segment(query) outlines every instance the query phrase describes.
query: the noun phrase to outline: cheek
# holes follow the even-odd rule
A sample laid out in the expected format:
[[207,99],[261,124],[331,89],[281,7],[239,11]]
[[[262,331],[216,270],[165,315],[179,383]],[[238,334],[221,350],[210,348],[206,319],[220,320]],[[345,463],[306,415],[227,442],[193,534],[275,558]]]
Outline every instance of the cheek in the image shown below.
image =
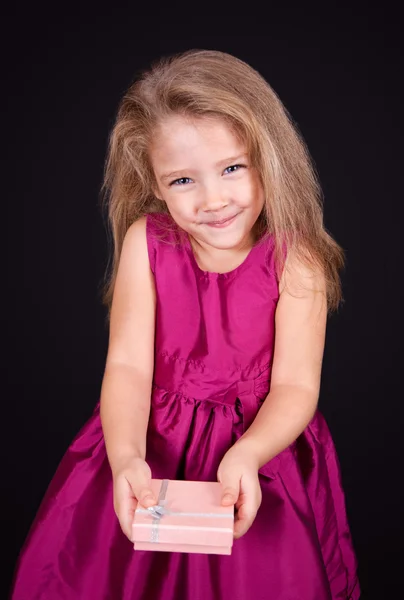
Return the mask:
[[166,203],[168,208],[171,213],[180,219],[188,219],[192,217],[195,212],[195,204],[190,197],[185,198],[177,197],[166,197]]
[[252,191],[253,203],[258,210],[261,211],[264,206],[265,202],[265,197],[263,188],[260,182],[260,181],[255,180],[253,183],[252,187]]
[[261,187],[257,190],[256,195],[256,201],[257,209],[258,209],[260,213],[264,207],[265,203],[265,197],[263,189]]
[[243,185],[238,188],[236,195],[237,203],[241,206],[245,208],[252,208],[261,210],[264,203],[264,197],[262,188],[254,182],[248,181]]

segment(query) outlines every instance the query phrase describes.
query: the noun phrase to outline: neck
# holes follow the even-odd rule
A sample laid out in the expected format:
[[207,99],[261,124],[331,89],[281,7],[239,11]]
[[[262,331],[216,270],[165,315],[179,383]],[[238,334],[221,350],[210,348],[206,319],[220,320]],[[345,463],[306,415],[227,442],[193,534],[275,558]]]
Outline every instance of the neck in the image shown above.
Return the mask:
[[226,249],[218,249],[213,247],[190,236],[190,241],[197,264],[201,269],[206,271],[224,273],[232,270],[238,267],[245,259],[253,247],[257,237],[251,231],[248,236],[240,242],[237,247]]

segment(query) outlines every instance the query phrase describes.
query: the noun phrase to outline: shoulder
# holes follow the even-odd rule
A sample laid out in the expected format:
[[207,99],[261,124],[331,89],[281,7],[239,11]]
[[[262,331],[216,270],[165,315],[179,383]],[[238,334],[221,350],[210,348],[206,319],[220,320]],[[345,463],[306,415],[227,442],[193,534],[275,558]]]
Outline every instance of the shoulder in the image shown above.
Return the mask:
[[141,217],[131,224],[128,229],[125,235],[123,243],[123,249],[126,249],[134,247],[138,249],[146,247],[147,229],[147,217]]
[[163,213],[150,213],[135,221],[128,229],[125,237],[122,252],[128,253],[134,257],[136,253],[140,258],[146,258],[153,274],[155,270],[157,255],[161,247],[169,247],[178,246],[180,239],[180,233],[178,228],[170,215]]
[[308,258],[305,259],[301,254],[294,250],[289,250],[286,255],[281,276],[279,282],[279,290],[280,294],[285,293],[289,293],[293,295],[301,295],[304,291],[309,294],[326,293],[326,283],[324,271],[318,264]]
[[145,219],[146,223],[146,231],[148,235],[160,237],[165,233],[172,231],[174,223],[173,219],[169,214],[165,213],[150,213],[141,219]]
[[120,261],[122,269],[128,264],[141,266],[148,262],[147,231],[147,217],[141,217],[130,225],[125,235],[123,242]]
[[167,227],[173,222],[169,215],[162,213],[150,213],[141,217],[131,224],[126,232],[125,239],[134,240],[141,239],[145,242],[147,236],[160,233],[167,230]]

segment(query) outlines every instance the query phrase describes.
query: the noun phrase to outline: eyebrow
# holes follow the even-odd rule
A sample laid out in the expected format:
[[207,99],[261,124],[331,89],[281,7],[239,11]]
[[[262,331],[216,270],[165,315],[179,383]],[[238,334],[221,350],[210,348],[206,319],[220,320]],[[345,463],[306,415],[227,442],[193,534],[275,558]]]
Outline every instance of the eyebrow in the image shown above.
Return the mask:
[[[219,161],[215,166],[217,167],[221,167],[225,165],[231,165],[231,164],[241,160],[246,160],[247,156],[247,153],[243,153],[236,156],[230,157]],[[164,181],[177,178],[182,175],[186,172],[192,171],[192,169],[184,168],[184,169],[171,172],[163,174],[160,178],[161,181]]]

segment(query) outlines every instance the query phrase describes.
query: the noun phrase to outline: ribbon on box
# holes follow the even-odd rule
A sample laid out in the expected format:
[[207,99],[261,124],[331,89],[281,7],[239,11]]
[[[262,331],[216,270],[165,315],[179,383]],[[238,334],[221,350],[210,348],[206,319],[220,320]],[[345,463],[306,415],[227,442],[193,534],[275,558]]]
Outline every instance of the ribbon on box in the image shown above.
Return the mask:
[[162,481],[157,502],[157,505],[145,509],[141,508],[136,509],[137,513],[149,514],[153,517],[150,542],[155,543],[159,543],[159,524],[161,519],[166,515],[171,515],[185,517],[221,518],[229,518],[233,519],[233,515],[220,513],[203,513],[193,512],[171,511],[165,507],[167,490],[168,488],[169,480],[165,479]]

